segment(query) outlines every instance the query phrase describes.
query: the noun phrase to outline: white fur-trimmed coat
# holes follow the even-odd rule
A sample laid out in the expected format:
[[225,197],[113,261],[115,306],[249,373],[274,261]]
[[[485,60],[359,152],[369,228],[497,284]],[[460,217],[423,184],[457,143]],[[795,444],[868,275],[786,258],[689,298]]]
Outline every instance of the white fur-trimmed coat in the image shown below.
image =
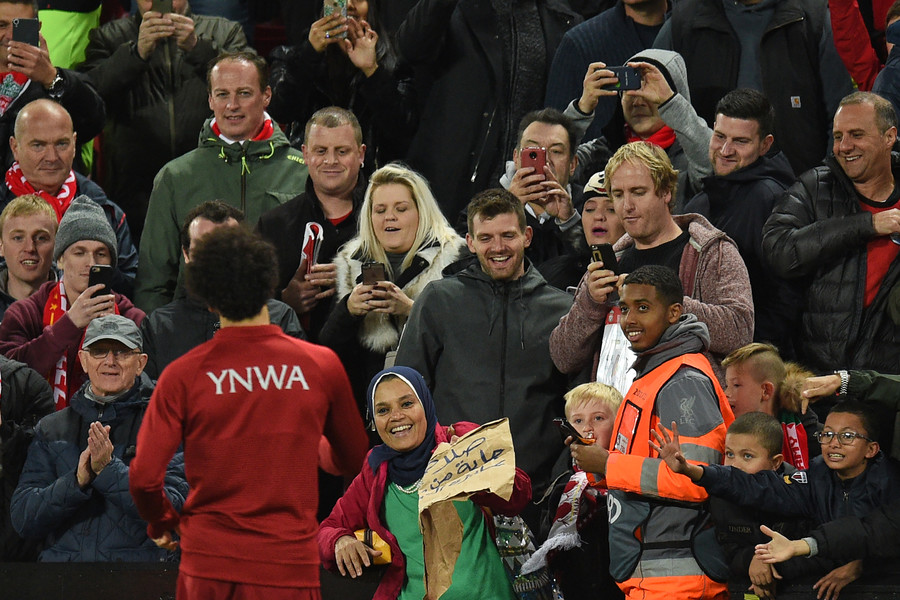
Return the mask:
[[[442,245],[432,245],[419,250],[412,264],[407,269],[417,268],[417,263],[424,261],[423,269],[401,288],[408,297],[415,300],[428,283],[441,278],[443,269],[458,259],[466,249],[465,239],[458,236],[451,241]],[[366,349],[384,354],[396,347],[407,318],[380,313],[368,313],[359,326],[357,337],[360,344]],[[346,298],[357,284],[361,282],[361,269],[363,262],[357,256],[360,244],[358,238],[354,238],[342,247],[334,259],[337,271],[336,291],[340,302],[346,302]],[[394,280],[398,280],[401,276],[395,273]]]

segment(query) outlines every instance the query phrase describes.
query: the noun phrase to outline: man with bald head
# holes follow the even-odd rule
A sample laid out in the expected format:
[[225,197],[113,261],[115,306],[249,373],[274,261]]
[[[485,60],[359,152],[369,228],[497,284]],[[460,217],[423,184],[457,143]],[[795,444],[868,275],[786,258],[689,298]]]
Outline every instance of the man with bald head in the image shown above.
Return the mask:
[[[33,100],[50,99],[59,103],[72,115],[78,136],[82,143],[87,143],[102,131],[105,119],[105,109],[103,101],[94,88],[85,81],[82,75],[67,69],[58,68],[52,64],[46,40],[39,33],[39,45],[35,46],[21,41],[12,41],[13,21],[17,19],[29,19],[38,17],[37,4],[34,0],[0,0],[0,95],[0,141],[13,134],[13,126],[20,111]],[[7,169],[14,160],[13,154],[0,144],[0,167]]]
[[14,135],[9,138],[9,145],[15,160],[6,172],[4,185],[0,186],[0,211],[14,198],[28,194],[36,194],[45,200],[54,210],[59,222],[74,197],[84,194],[101,206],[116,235],[118,256],[117,269],[112,288],[126,296],[131,296],[138,258],[123,211],[107,197],[101,188],[72,168],[76,153],[76,135],[70,115],[60,104],[47,99],[40,99],[29,103],[20,110],[15,121]]

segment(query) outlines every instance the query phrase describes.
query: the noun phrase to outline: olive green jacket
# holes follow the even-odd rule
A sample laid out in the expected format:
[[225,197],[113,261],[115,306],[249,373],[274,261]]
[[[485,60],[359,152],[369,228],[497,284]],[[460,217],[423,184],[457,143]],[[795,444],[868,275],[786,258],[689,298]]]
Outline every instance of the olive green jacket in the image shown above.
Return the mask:
[[141,241],[135,297],[135,303],[148,313],[174,299],[177,290],[183,290],[183,263],[179,235],[186,215],[195,207],[207,200],[221,200],[242,210],[248,223],[257,223],[261,214],[303,193],[308,171],[301,153],[290,147],[286,138],[277,125],[269,140],[226,143],[213,133],[210,119],[203,125],[198,148],[166,164],[155,178]]

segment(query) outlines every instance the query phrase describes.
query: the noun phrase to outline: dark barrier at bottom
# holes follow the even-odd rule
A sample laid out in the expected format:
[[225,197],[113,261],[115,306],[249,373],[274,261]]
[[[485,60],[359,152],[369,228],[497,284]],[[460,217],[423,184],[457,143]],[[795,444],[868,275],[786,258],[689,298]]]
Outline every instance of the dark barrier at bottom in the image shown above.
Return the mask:
[[[178,567],[164,563],[0,563],[0,600],[130,600],[174,600]],[[371,600],[382,571],[369,569],[361,578],[349,579],[324,571],[321,576],[323,600]],[[841,600],[900,600],[900,572],[895,578],[865,585],[851,584],[840,593]],[[810,584],[782,586],[778,592],[778,600],[813,600],[815,595]],[[744,600],[744,586],[731,586],[731,600]]]

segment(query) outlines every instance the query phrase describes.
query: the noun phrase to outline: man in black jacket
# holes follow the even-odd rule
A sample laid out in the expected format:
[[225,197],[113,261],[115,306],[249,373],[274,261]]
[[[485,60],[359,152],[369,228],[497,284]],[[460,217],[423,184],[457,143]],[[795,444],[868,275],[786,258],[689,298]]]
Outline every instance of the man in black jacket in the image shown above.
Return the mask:
[[[186,294],[155,310],[141,322],[141,331],[144,341],[143,349],[149,357],[144,371],[151,379],[156,380],[168,364],[202,343],[211,339],[220,327],[219,316],[209,310],[205,303],[187,293]],[[245,217],[240,210],[218,200],[205,202],[191,211],[186,218],[181,231],[182,252],[186,264],[191,262],[191,249],[198,240],[214,229],[223,226],[240,226]],[[271,323],[280,326],[285,334],[302,339],[307,339],[293,310],[282,302],[270,298],[267,303]]]
[[[312,341],[317,342],[319,332],[331,312],[336,280],[336,267],[331,261],[341,246],[357,234],[358,209],[362,204],[366,183],[362,168],[367,147],[362,142],[362,131],[354,113],[336,106],[318,110],[306,124],[302,152],[310,172],[304,193],[262,215],[257,225],[258,232],[275,246],[279,262],[279,281],[276,288],[281,299],[296,311]],[[321,225],[322,241],[315,264],[309,265],[303,255],[304,229],[311,221]]]
[[90,32],[84,63],[78,67],[107,103],[109,118],[104,137],[104,166],[102,183],[112,199],[123,207],[136,240],[140,240],[154,177],[167,162],[195,148],[197,144],[197,133],[211,113],[207,99],[206,65],[221,52],[247,50],[247,42],[239,24],[222,18],[193,15],[186,0],[173,0],[173,14],[162,15],[151,10],[152,0],[138,0],[135,16],[110,22]]
[[900,186],[894,185],[900,173],[900,155],[891,155],[891,149],[897,138],[896,115],[890,102],[874,94],[857,91],[843,99],[833,121],[833,156],[828,157],[823,165],[807,172],[781,197],[764,227],[763,248],[766,258],[777,275],[798,280],[807,287],[797,354],[807,366],[820,372],[832,372],[835,368],[872,369],[893,374],[900,370],[900,328],[890,319],[887,307],[891,290],[900,278],[900,246],[895,241],[900,233]]
[[709,158],[714,174],[702,180],[703,190],[687,203],[685,212],[702,214],[734,240],[747,267],[753,292],[755,314],[754,341],[775,343],[784,356],[793,356],[791,337],[798,316],[801,298],[791,285],[775,275],[764,261],[762,251],[762,228],[776,201],[795,178],[785,155],[781,151],[768,156],[774,141],[774,109],[764,94],[752,89],[740,88],[725,95],[716,106],[716,116],[709,144]]

